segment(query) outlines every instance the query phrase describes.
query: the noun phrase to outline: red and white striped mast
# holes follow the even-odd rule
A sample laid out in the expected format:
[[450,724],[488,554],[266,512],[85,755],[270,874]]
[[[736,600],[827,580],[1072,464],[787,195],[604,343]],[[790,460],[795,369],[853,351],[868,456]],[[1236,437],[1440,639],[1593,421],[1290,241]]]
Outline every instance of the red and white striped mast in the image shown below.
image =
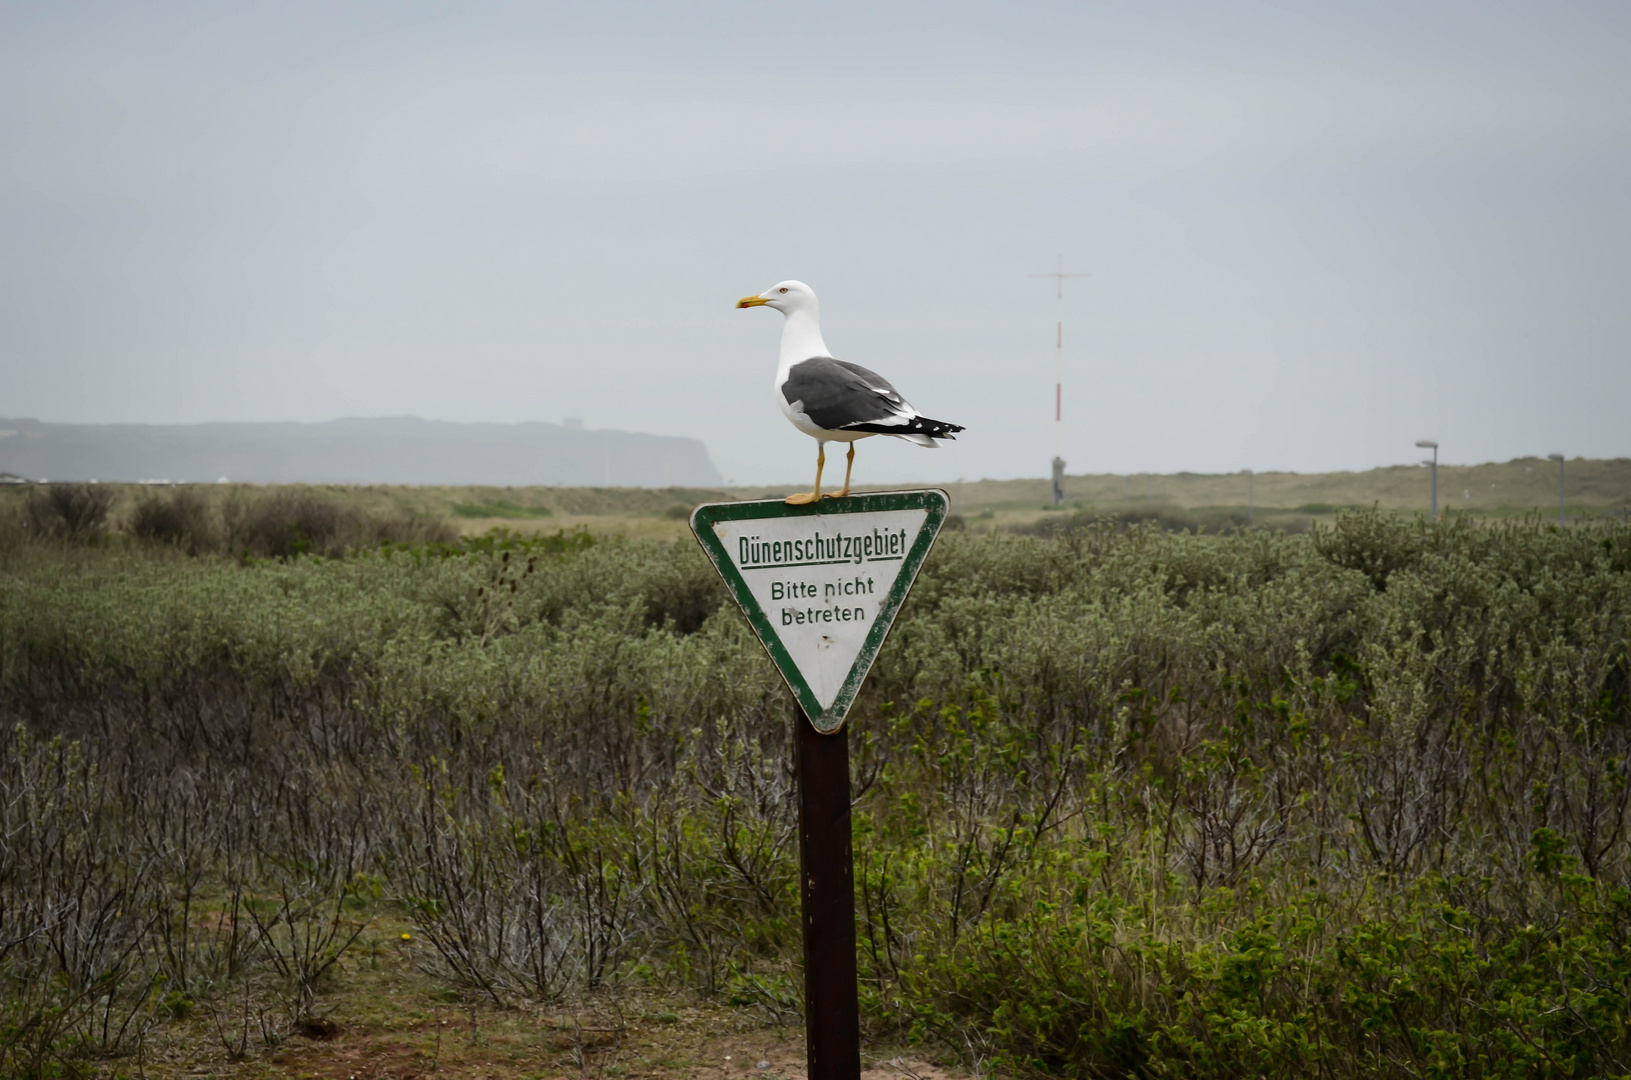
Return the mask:
[[1067,273],[1063,271],[1063,258],[1060,254],[1056,272],[1028,275],[1034,278],[1053,278],[1056,282],[1056,388],[1055,415],[1055,451],[1052,464],[1052,492],[1054,505],[1061,505],[1064,499],[1063,478],[1065,463],[1062,458],[1062,290],[1063,280],[1067,278],[1088,278],[1091,274]]

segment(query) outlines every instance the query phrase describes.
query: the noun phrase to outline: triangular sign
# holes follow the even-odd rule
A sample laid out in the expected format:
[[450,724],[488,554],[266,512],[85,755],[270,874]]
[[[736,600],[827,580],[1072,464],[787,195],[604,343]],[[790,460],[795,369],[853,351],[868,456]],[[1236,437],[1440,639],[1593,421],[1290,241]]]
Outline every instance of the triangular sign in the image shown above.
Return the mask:
[[691,514],[692,529],[815,729],[827,734],[839,730],[946,516],[950,501],[944,490],[928,489],[862,494],[795,507],[780,500],[699,505]]

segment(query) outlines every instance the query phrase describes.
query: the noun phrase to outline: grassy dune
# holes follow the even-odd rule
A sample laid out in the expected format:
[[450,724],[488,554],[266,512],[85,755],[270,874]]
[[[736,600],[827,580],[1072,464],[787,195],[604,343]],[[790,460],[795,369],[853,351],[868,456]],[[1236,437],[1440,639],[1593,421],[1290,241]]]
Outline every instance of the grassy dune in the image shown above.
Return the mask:
[[[1430,497],[1430,470],[1420,466],[1394,466],[1361,472],[1315,473],[1263,472],[1253,477],[1251,494],[1256,516],[1262,521],[1326,519],[1339,509],[1377,507],[1390,512],[1426,513]],[[1249,482],[1244,474],[1067,475],[1065,486],[1067,508],[1111,512],[1135,511],[1153,505],[1192,511],[1246,511]],[[1558,491],[1556,462],[1529,457],[1504,463],[1439,467],[1440,506],[1455,514],[1500,518],[1522,516],[1533,511],[1556,514]],[[1047,480],[983,481],[943,484],[953,495],[957,511],[975,522],[987,512],[998,525],[1031,523],[1051,497]],[[1631,459],[1596,460],[1576,459],[1566,464],[1570,514],[1618,514],[1631,505]]]
[[[381,518],[412,518],[443,523],[460,535],[475,536],[496,528],[533,532],[575,530],[640,539],[671,539],[686,536],[685,516],[696,503],[782,495],[796,488],[790,484],[716,489],[339,485],[312,489]],[[1168,474],[1067,476],[1065,513],[1114,513],[1214,528],[1247,520],[1247,479],[1243,474]],[[1315,520],[1330,520],[1338,510],[1371,507],[1402,514],[1426,513],[1429,496],[1429,472],[1423,467],[1399,466],[1352,473],[1260,473],[1253,482],[1254,522],[1297,529]],[[1532,458],[1474,466],[1440,466],[1440,504],[1449,514],[1495,519],[1557,513],[1557,465]],[[951,493],[954,510],[974,532],[1032,527],[1057,517],[1046,480],[933,481]],[[1617,515],[1631,507],[1631,459],[1576,460],[1567,463],[1568,504],[1571,517]],[[215,507],[234,499],[250,500],[273,487],[202,485],[190,488]],[[138,501],[152,490],[130,485],[105,485],[114,491],[113,521],[128,521]],[[26,496],[24,488],[0,489],[0,506]]]

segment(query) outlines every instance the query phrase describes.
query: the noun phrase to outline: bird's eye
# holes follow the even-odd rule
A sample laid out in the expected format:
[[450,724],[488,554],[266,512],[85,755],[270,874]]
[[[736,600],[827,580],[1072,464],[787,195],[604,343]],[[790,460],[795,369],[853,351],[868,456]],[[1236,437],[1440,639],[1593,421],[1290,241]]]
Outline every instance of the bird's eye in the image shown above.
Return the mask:
[[778,290],[784,294],[789,292],[789,288],[783,287]]

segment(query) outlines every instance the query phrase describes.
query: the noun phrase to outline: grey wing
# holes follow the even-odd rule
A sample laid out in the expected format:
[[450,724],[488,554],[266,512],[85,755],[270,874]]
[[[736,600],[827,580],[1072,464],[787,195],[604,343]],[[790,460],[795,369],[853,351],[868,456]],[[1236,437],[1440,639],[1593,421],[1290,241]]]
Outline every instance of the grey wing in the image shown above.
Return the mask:
[[803,403],[804,413],[819,427],[830,430],[882,423],[892,429],[913,415],[913,410],[887,380],[863,367],[828,357],[815,357],[792,365],[781,391],[789,404]]

